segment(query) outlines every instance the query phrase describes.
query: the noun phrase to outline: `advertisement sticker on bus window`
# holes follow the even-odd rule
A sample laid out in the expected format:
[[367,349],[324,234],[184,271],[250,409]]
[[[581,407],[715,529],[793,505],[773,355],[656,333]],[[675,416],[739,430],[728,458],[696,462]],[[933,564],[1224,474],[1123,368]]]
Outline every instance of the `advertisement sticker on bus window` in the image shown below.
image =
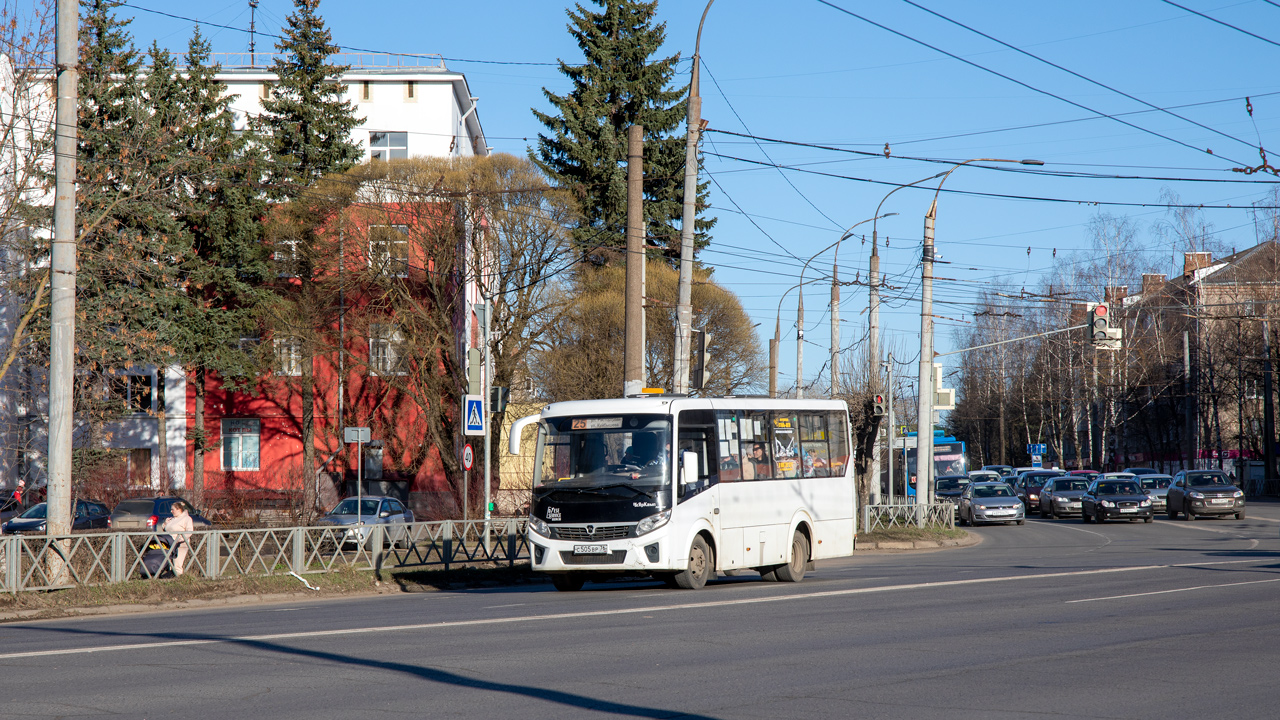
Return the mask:
[[622,417],[614,417],[612,418],[588,418],[572,419],[571,430],[610,429],[618,429],[622,427]]

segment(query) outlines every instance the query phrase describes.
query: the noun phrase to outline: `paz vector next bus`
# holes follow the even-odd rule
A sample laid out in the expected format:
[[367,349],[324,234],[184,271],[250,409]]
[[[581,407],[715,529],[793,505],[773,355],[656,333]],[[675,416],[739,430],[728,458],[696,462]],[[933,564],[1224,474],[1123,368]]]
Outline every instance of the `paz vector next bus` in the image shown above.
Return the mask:
[[719,571],[756,570],[767,580],[799,582],[814,560],[851,555],[854,549],[856,499],[847,408],[842,400],[819,400],[648,396],[619,399],[564,402],[547,405],[540,414],[521,418],[511,427],[509,451],[517,455],[525,427],[537,425],[528,536],[533,570],[550,573],[557,590],[576,591],[591,577],[638,573],[658,578],[673,587],[699,589]]

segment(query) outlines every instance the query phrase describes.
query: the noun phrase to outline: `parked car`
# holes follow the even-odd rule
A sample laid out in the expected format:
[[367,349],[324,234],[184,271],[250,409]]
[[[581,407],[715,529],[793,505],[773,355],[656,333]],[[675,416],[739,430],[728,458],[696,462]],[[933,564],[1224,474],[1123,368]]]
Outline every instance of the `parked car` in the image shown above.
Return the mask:
[[[47,534],[47,503],[42,502],[32,506],[0,527],[4,535]],[[108,528],[109,511],[105,504],[90,500],[76,500],[72,520],[72,531]]]
[[182,500],[189,508],[194,530],[210,529],[213,524],[206,518],[189,502],[178,496],[159,496],[155,497],[126,499],[120,502],[111,513],[108,526],[113,530],[122,531],[147,531],[154,530],[162,525],[164,521],[171,517],[173,504]]
[[979,482],[969,484],[962,493],[957,510],[957,515],[961,524],[976,525],[980,523],[1015,522],[1019,525],[1025,524],[1025,507],[1008,485],[1001,482]]
[[935,494],[939,502],[946,500],[958,505],[960,497],[964,489],[971,481],[970,477],[966,475],[955,474],[938,476],[935,481]]
[[1000,477],[1015,474],[1013,466],[1003,465],[984,465],[980,470],[987,471],[992,471],[996,473],[998,477]]
[[1244,493],[1234,486],[1224,472],[1216,470],[1183,470],[1174,475],[1167,494],[1167,511],[1169,519],[1176,519],[1180,514],[1187,520],[1193,520],[1197,516],[1222,516],[1234,514],[1237,520],[1246,518]]
[[[317,521],[318,526],[348,526],[342,534],[342,544],[363,544],[370,538],[372,526],[378,524],[389,525],[411,523],[415,521],[412,511],[406,508],[398,499],[384,496],[364,496],[363,498],[349,497],[341,501],[328,513]],[[407,534],[402,527],[387,533],[386,542],[397,542]]]
[[1096,478],[1100,473],[1099,471],[1088,469],[1077,469],[1069,472],[1068,475],[1082,478],[1089,482]]
[[1082,477],[1073,475],[1067,475],[1048,479],[1040,491],[1040,514],[1042,518],[1052,518],[1069,515],[1075,515],[1081,512],[1081,498],[1089,487],[1089,481]]
[[968,473],[968,478],[973,482],[985,481],[994,482],[1001,481],[1001,475],[994,471],[988,470],[975,470]]
[[20,514],[26,509],[24,505],[12,497],[8,497],[2,502],[0,502],[0,524]]
[[1038,511],[1040,506],[1040,490],[1046,480],[1063,475],[1063,471],[1057,470],[1034,469],[1020,474],[1015,487],[1015,492],[1024,504],[1027,512]]
[[1107,474],[1092,482],[1081,498],[1081,511],[1083,521],[1087,523],[1094,521],[1101,523],[1108,519],[1118,519],[1135,520],[1140,518],[1149,523],[1153,522],[1154,516],[1152,500],[1143,492],[1137,481],[1130,479],[1111,478]]
[[1145,493],[1152,499],[1154,512],[1165,512],[1167,508],[1167,496],[1172,480],[1171,476],[1163,474],[1147,474],[1135,478]]
[[1157,469],[1146,467],[1131,467],[1123,469],[1123,472],[1131,474],[1136,476],[1152,474],[1161,474]]

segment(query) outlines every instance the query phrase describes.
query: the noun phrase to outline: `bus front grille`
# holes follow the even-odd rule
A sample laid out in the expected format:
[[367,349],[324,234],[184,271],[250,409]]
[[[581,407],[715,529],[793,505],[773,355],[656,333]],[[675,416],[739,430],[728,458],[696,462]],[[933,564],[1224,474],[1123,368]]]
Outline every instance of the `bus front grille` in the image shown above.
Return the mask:
[[593,542],[626,538],[630,536],[634,524],[614,525],[592,526],[593,532],[589,532],[587,525],[574,526],[556,525],[552,526],[555,538],[563,540],[589,541]]
[[627,550],[617,550],[607,554],[576,555],[571,551],[560,551],[561,561],[567,565],[586,565],[623,563],[625,561]]

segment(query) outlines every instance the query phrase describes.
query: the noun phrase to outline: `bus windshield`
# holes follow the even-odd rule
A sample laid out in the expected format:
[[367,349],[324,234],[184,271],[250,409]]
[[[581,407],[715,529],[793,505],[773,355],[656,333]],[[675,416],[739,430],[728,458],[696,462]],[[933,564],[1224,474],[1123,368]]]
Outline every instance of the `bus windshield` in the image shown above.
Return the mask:
[[619,414],[606,416],[547,418],[542,424],[536,459],[535,490],[584,490],[623,487],[656,497],[669,489],[671,482],[671,418],[666,415]]

